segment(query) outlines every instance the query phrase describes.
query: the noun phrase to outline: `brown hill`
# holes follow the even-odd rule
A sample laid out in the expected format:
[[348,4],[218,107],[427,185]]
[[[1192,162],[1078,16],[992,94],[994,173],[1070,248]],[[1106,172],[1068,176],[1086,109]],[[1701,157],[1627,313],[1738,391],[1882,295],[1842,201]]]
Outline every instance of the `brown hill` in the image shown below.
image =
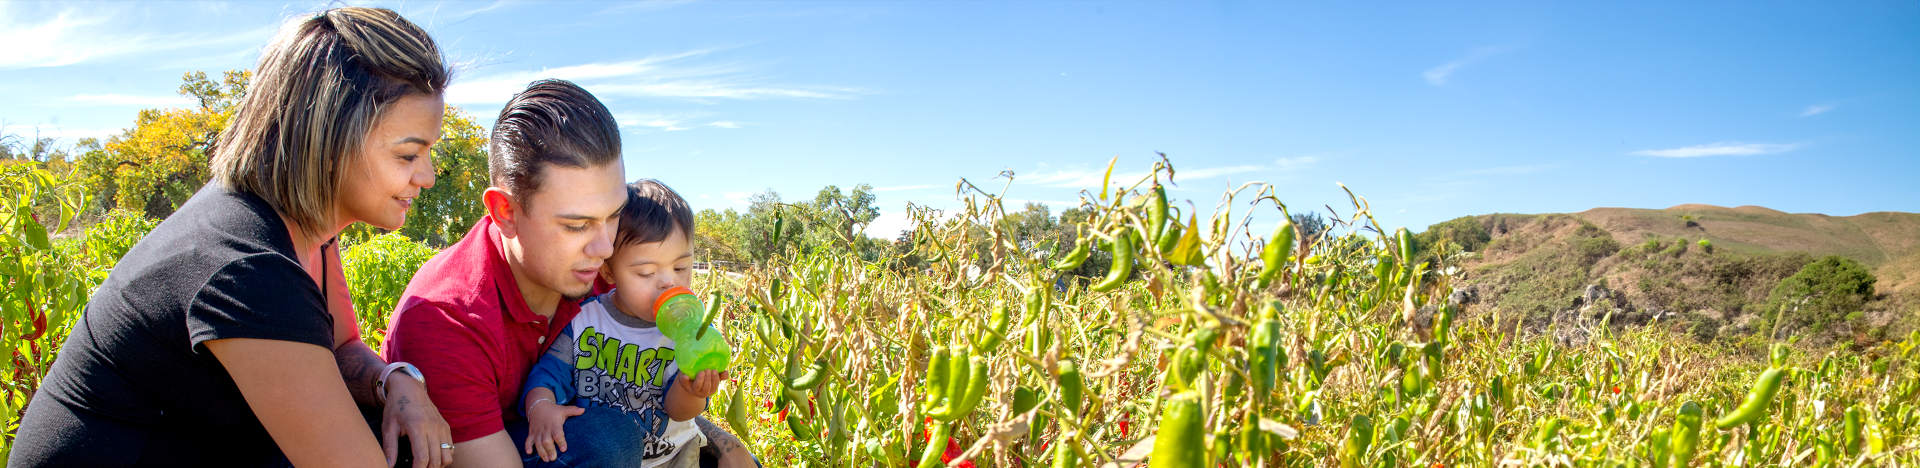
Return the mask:
[[1770,307],[1777,284],[1819,258],[1830,255],[1852,258],[1872,270],[1877,280],[1874,295],[1844,319],[1793,320],[1808,329],[1777,329],[1781,333],[1811,332],[1819,342],[1850,341],[1862,344],[1920,327],[1920,213],[1881,212],[1842,217],[1788,213],[1757,206],[1729,208],[1705,205],[1682,205],[1664,209],[1599,208],[1572,214],[1494,214],[1464,217],[1434,225],[1419,235],[1420,243],[1444,252],[1456,247],[1473,253],[1447,259],[1463,269],[1467,296],[1511,317],[1520,317],[1531,330],[1580,328],[1612,310],[1614,327],[1655,322],[1708,339],[1717,336],[1742,336],[1756,332],[1755,325],[1767,323],[1779,307]]
[[1747,253],[1806,252],[1814,256],[1837,255],[1854,259],[1874,268],[1881,291],[1888,293],[1905,292],[1920,286],[1920,213],[1878,212],[1842,217],[1808,213],[1788,213],[1757,206],[1723,207],[1699,204],[1684,204],[1665,209],[1597,208],[1573,214],[1611,233],[1618,242],[1629,244],[1654,239],[1707,239],[1718,249]]

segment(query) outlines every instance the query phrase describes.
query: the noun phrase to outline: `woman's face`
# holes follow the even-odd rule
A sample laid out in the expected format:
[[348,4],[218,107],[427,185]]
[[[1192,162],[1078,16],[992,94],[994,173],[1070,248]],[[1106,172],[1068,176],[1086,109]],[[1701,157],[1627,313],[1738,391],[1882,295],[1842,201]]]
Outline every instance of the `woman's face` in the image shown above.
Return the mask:
[[394,231],[403,225],[407,212],[422,190],[434,185],[435,175],[430,148],[439,139],[444,112],[444,100],[439,96],[411,94],[391,104],[382,117],[376,121],[364,139],[359,153],[350,163],[335,202],[338,223],[343,227],[357,221]]

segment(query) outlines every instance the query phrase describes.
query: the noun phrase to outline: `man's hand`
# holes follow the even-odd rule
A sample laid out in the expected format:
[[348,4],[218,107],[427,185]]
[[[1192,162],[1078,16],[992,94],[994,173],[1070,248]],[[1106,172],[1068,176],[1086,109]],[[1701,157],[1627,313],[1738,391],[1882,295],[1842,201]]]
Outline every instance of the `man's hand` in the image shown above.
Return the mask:
[[408,437],[412,447],[415,468],[441,468],[453,462],[453,450],[441,448],[443,444],[451,444],[452,440],[449,427],[429,398],[424,384],[403,373],[394,373],[389,377],[387,387],[388,399],[383,411],[381,426],[382,443],[388,466],[393,466],[398,456],[398,438],[403,435]]
[[684,374],[681,375],[681,380],[675,387],[683,389],[695,398],[704,399],[710,398],[716,393],[720,383],[729,379],[729,374],[723,371],[703,370],[691,379]]
[[564,433],[564,422],[567,418],[583,414],[586,409],[575,406],[564,406],[556,403],[552,391],[545,387],[532,389],[526,397],[531,401],[527,410],[529,428],[523,449],[528,454],[538,453],[542,460],[548,462],[554,461],[559,453],[567,450],[567,444]]

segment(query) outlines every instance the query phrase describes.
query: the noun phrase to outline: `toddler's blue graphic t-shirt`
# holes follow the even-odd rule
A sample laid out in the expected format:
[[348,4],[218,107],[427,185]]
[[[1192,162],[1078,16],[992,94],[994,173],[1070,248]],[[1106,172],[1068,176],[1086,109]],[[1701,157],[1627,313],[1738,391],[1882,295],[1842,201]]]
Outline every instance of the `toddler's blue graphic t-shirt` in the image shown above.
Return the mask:
[[[696,447],[704,445],[705,439],[691,421],[671,421],[666,412],[664,396],[680,376],[674,361],[674,341],[664,336],[654,324],[619,312],[612,304],[613,291],[584,301],[579,312],[534,366],[521,393],[522,399],[533,388],[546,387],[556,395],[557,404],[583,407],[603,407],[621,411],[635,419],[648,434],[644,441],[644,467],[651,468],[665,464],[690,442],[698,440]],[[522,401],[520,407],[524,411],[527,402]]]

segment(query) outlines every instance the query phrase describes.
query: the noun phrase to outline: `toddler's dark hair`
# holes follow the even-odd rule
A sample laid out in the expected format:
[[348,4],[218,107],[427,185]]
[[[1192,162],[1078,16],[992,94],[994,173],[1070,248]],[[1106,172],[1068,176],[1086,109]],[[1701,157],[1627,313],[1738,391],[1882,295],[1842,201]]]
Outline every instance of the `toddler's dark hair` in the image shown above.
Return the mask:
[[628,200],[620,215],[618,229],[614,242],[614,248],[664,241],[677,229],[687,236],[689,244],[694,241],[694,214],[685,200],[671,188],[654,179],[642,179],[627,186]]

